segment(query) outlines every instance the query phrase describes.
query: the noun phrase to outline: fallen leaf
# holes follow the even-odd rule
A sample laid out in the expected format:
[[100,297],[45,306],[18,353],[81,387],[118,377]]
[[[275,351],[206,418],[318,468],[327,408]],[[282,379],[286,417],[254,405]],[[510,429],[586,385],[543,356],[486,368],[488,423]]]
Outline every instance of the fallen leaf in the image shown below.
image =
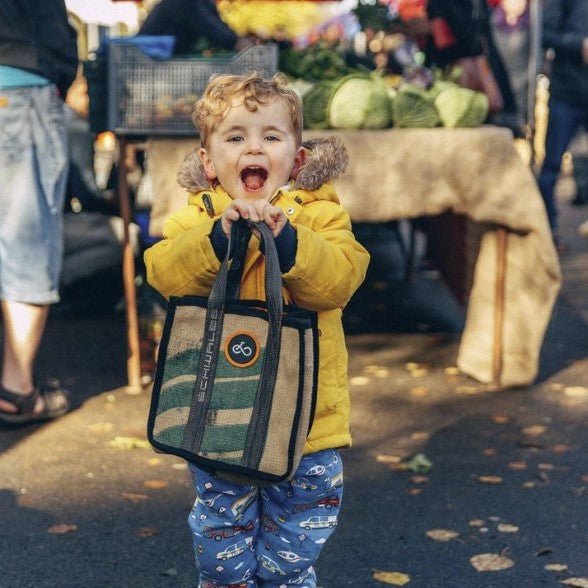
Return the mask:
[[162,489],[168,486],[169,485],[167,481],[154,479],[152,480],[148,480],[144,481],[143,485],[147,488],[152,489]]
[[412,496],[419,495],[421,492],[422,494],[422,488],[416,488],[412,487],[414,488],[409,488],[407,491],[408,494]]
[[515,533],[519,531],[519,526],[503,523],[499,524],[498,523],[497,529],[499,532],[506,533]]
[[460,369],[454,366],[450,366],[445,368],[444,371],[445,374],[451,376],[455,376],[460,374]]
[[567,452],[571,450],[573,448],[569,445],[565,444],[556,444],[551,448],[554,453],[558,453],[559,454]]
[[431,539],[436,541],[445,542],[452,540],[459,536],[459,533],[451,530],[441,529],[433,529],[426,532],[426,536]]
[[469,526],[479,528],[477,527],[482,527],[485,525],[485,521],[480,519],[474,519],[469,521]]
[[375,374],[378,370],[382,369],[381,366],[375,365],[367,365],[363,370],[364,373],[371,374]]
[[575,577],[559,582],[565,585],[571,586],[575,588],[588,588],[588,578],[582,577]]
[[395,464],[400,463],[402,457],[395,455],[381,454],[377,454],[376,461],[380,463],[391,463]]
[[186,470],[188,469],[188,465],[186,462],[182,462],[180,463],[175,463],[171,465],[172,469],[177,470]]
[[422,367],[422,364],[420,364],[412,362],[409,362],[405,364],[405,369],[408,371],[413,371]]
[[386,378],[390,376],[390,370],[387,368],[380,368],[374,372],[375,377],[378,378]]
[[412,388],[411,387],[410,392],[411,396],[418,398],[426,396],[428,392],[428,388],[421,386],[417,386]]
[[68,524],[62,523],[64,524],[57,524],[49,527],[48,531],[50,534],[61,535],[77,531],[78,527],[74,524]]
[[410,477],[410,482],[411,482],[418,485],[427,483],[431,480],[426,476],[421,475],[418,475]]
[[390,585],[401,586],[405,585],[410,582],[411,579],[409,575],[399,572],[374,571],[373,576],[373,580]]
[[158,457],[152,457],[154,458],[150,458],[147,462],[149,466],[154,467],[160,464],[161,463],[161,459]]
[[525,435],[530,436],[537,436],[541,435],[546,432],[547,428],[545,426],[541,425],[531,425],[533,426],[526,427],[522,429],[522,431]]
[[411,435],[411,439],[415,441],[424,441],[428,440],[430,436],[429,433],[425,432],[416,432]]
[[505,424],[509,422],[511,418],[507,415],[503,414],[495,414],[493,415],[492,416],[492,421],[497,424]]
[[588,387],[582,386],[573,386],[564,388],[564,395],[571,397],[581,397],[588,396]]
[[496,450],[492,448],[487,448],[483,450],[482,453],[484,456],[491,457],[496,456]]
[[512,461],[514,462],[509,462],[508,467],[509,469],[517,471],[522,471],[527,469],[527,463],[524,461]]
[[545,463],[541,463],[537,466],[539,470],[548,471],[553,471],[555,468],[556,467],[552,464]]
[[132,502],[139,502],[144,501],[150,499],[147,495],[135,493],[123,492],[121,494],[123,498]]
[[175,568],[170,568],[161,573],[163,574],[161,575],[168,576],[177,576],[178,574],[178,570]]
[[477,480],[481,483],[495,485],[500,484],[503,482],[503,478],[499,476],[491,475],[482,475],[477,477]]
[[111,432],[114,427],[113,423],[105,422],[100,422],[89,425],[88,429],[92,432],[99,433],[104,433]]
[[415,369],[410,371],[410,375],[415,378],[422,377],[428,374],[428,369],[426,368],[418,368],[420,369]]
[[116,439],[110,441],[108,445],[114,448],[122,450],[130,450],[138,448],[141,449],[145,449],[151,447],[147,440],[136,437],[128,437],[118,436],[114,438]]
[[358,386],[365,386],[369,384],[371,380],[367,377],[363,376],[356,376],[349,379],[351,385]]
[[433,464],[424,454],[420,453],[416,455],[406,464],[408,469],[416,473],[428,473],[431,469]]
[[527,481],[522,484],[522,487],[527,489],[534,488],[538,485],[537,484],[535,481]]
[[145,538],[151,537],[158,534],[160,530],[156,527],[151,526],[149,527],[143,527],[135,531],[135,535],[138,537]]
[[535,554],[536,557],[547,555],[553,552],[553,548],[549,547],[542,547],[542,548],[538,550]]
[[553,564],[546,564],[544,567],[547,571],[560,572],[566,571],[568,568],[568,566],[564,564],[551,563]]
[[470,560],[471,565],[479,572],[494,571],[499,571],[511,568],[514,564],[514,561],[502,555],[489,553],[474,555]]

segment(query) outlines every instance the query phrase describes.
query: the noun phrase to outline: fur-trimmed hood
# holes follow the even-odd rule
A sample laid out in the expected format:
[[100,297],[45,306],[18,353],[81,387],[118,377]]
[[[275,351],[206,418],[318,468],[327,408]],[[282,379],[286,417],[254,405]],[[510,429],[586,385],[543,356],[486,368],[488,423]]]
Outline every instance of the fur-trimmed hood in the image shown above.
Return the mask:
[[[342,141],[338,137],[314,138],[302,143],[308,152],[306,162],[295,179],[292,189],[313,191],[318,189],[322,185],[339,177],[346,169],[348,162],[348,153]],[[193,194],[213,188],[206,176],[196,149],[185,157],[177,176],[178,183]]]

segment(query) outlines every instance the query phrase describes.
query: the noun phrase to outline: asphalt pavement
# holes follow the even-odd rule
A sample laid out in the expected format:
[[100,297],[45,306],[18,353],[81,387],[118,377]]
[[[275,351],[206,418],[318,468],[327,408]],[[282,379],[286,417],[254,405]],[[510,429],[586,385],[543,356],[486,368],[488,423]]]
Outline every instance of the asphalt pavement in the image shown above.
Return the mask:
[[[562,586],[560,582],[579,577],[571,586],[588,586],[588,374],[588,240],[575,234],[575,227],[588,218],[588,207],[576,208],[562,200],[562,227],[571,249],[561,258],[564,282],[542,350],[540,374],[535,384],[526,388],[492,392],[454,370],[463,311],[433,271],[418,270],[411,285],[379,279],[377,287],[364,289],[347,316],[354,447],[344,452],[346,482],[343,508],[338,528],[317,564],[321,588],[405,585],[411,588],[510,588]],[[77,409],[54,423],[0,430],[0,587],[39,587],[195,587],[196,580],[186,519],[194,497],[185,464],[176,458],[155,454],[144,442],[150,387],[135,395],[125,388],[125,325],[122,311],[96,315],[52,314],[38,360],[37,372],[60,378],[73,392]],[[503,569],[479,571],[476,566]]]

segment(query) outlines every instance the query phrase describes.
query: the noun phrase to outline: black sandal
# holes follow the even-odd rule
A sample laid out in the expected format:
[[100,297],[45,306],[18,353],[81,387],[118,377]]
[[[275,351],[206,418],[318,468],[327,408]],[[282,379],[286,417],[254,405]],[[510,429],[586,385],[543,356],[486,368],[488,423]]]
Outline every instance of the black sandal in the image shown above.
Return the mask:
[[[12,413],[0,410],[0,421],[9,424],[22,424],[50,420],[66,414],[70,410],[71,406],[70,396],[68,391],[60,388],[46,388],[40,389],[35,387],[31,392],[25,395],[13,393],[0,385],[0,399],[12,404],[17,408],[16,412]],[[43,409],[39,412],[34,412],[35,405],[40,397],[43,403]]]

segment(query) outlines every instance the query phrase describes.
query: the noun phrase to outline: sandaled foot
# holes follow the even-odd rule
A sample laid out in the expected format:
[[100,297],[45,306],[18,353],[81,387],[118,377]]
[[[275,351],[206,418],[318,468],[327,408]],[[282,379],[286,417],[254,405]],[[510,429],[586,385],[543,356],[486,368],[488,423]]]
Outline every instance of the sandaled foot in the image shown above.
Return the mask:
[[[70,410],[71,406],[70,395],[68,391],[60,388],[35,388],[29,393],[25,395],[14,393],[0,386],[0,399],[12,404],[16,407],[16,411],[12,413],[4,410],[0,410],[0,421],[9,424],[22,424],[50,420],[66,414]],[[40,403],[41,409],[37,409]]]

